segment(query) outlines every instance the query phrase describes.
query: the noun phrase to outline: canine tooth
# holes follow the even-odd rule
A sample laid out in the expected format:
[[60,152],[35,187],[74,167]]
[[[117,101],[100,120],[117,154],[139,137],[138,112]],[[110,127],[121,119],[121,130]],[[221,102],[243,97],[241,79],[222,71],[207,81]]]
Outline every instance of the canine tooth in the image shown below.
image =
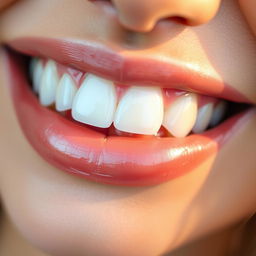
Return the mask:
[[197,119],[195,124],[192,130],[195,133],[201,133],[206,130],[209,125],[209,123],[211,119],[213,112],[213,103],[209,103],[201,107],[198,111]]
[[187,94],[180,97],[173,103],[169,106],[165,112],[164,118],[163,125],[173,136],[178,137],[184,137],[190,133],[196,121],[197,113],[197,98],[195,94]]
[[72,108],[72,105],[73,99],[77,91],[76,86],[73,80],[69,74],[64,74],[61,79],[57,88],[56,97],[56,110],[59,111],[63,111],[68,110]]
[[154,87],[138,87],[134,86],[134,87],[129,88],[122,98],[118,105],[115,117],[114,125],[117,129],[121,131],[139,134],[152,135],[156,135],[158,131],[161,126],[163,119],[163,101],[162,92],[160,88]]
[[224,101],[222,101],[218,103],[214,108],[212,117],[210,122],[210,126],[213,127],[215,126],[222,120],[226,113],[227,107],[227,103]]
[[56,94],[56,90],[59,80],[57,72],[57,68],[55,62],[51,60],[49,60],[46,65],[44,70],[42,74],[39,91],[39,95],[40,101],[43,106],[48,106],[54,103],[55,101]]
[[33,58],[31,61],[30,66],[30,75],[32,79],[33,84],[33,88],[36,93],[40,92],[39,91],[39,88],[42,74],[44,70],[43,63],[42,65],[42,60],[41,60],[37,58]]
[[116,108],[117,100],[117,95],[115,87],[113,82],[103,79],[91,74],[88,74],[83,82],[81,86],[78,90],[74,99],[72,109],[72,115],[74,119],[80,122],[94,126],[103,128],[107,128],[111,126]]

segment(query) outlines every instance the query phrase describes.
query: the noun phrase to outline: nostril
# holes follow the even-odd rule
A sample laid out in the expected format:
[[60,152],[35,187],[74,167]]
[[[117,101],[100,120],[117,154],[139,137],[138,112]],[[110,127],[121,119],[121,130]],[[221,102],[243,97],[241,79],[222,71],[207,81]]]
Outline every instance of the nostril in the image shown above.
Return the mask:
[[179,16],[172,16],[174,17],[170,17],[163,20],[168,20],[184,25],[188,25],[189,23],[187,19],[183,17]]

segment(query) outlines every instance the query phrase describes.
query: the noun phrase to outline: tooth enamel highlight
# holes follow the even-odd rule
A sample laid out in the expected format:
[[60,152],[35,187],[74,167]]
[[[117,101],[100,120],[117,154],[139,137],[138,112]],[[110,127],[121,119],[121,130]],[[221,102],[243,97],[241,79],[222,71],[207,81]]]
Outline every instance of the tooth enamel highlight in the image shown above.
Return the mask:
[[152,87],[130,87],[124,95],[119,103],[116,113],[115,118],[114,125],[117,129],[121,131],[139,134],[151,135],[155,135],[158,131],[161,126],[163,118],[163,101],[162,92],[160,88]]
[[103,79],[91,74],[88,74],[85,79],[78,91],[74,99],[72,110],[72,115],[74,119],[83,123],[95,126],[97,127],[106,128],[110,127],[113,120],[117,102],[117,96],[115,87],[113,82]]
[[56,110],[59,111],[63,111],[68,110],[72,108],[73,99],[75,95],[77,90],[75,84],[73,80],[69,74],[64,74],[61,79],[57,88],[56,97]]
[[209,123],[211,119],[213,112],[213,103],[210,103],[205,105],[198,110],[198,114],[197,119],[195,125],[192,130],[195,133],[201,133],[205,131],[209,125]]
[[213,127],[217,125],[224,117],[226,113],[227,107],[227,103],[224,101],[222,101],[218,103],[214,108],[213,114],[210,122],[210,126]]
[[59,82],[59,80],[57,72],[57,68],[55,62],[51,60],[49,60],[46,65],[41,77],[39,92],[39,97],[40,101],[43,106],[48,106],[52,105],[55,101],[56,94],[56,90]]
[[180,97],[166,109],[164,117],[163,125],[173,136],[178,137],[184,137],[188,135],[191,131],[196,121],[197,113],[197,98],[195,94],[187,94]]
[[37,93],[39,92],[39,88],[42,74],[44,70],[43,66],[42,61],[36,58],[34,58],[31,60],[30,67],[30,77],[32,78],[33,84],[33,90]]

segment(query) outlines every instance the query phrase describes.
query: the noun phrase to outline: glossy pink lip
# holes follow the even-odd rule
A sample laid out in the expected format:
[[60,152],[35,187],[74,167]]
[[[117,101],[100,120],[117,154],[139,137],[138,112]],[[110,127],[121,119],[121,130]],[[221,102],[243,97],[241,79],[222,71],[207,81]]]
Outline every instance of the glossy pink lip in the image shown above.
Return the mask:
[[[158,184],[181,176],[197,167],[210,157],[215,155],[224,143],[235,135],[238,130],[254,115],[255,111],[249,111],[236,115],[215,128],[208,131],[201,135],[191,135],[185,138],[143,138],[109,137],[73,122],[50,110],[40,105],[36,97],[32,92],[16,55],[9,53],[6,58],[10,80],[10,84],[14,104],[21,127],[28,140],[44,159],[66,172],[71,173],[83,178],[99,182],[118,185],[141,186]],[[131,62],[138,66],[144,65],[142,60],[127,60],[125,65],[119,65],[118,58],[113,60],[108,53],[89,46],[84,48],[84,46],[57,40],[31,40],[16,40],[11,43],[12,47],[24,53],[52,58],[62,63],[68,63],[90,71],[94,68],[98,72],[111,76],[123,74],[119,82],[130,78],[134,81],[143,77],[138,73],[132,73],[133,68]],[[174,80],[171,84],[176,86],[177,80],[181,81],[181,74],[185,76],[183,80],[189,79],[187,73],[176,68],[178,73],[174,75]],[[91,58],[91,63],[83,61],[85,50]],[[109,63],[116,64],[117,68],[112,73]],[[56,47],[60,47],[57,55]],[[125,70],[119,71],[122,66]],[[187,85],[190,89],[194,86]],[[201,88],[199,80],[198,88]]]
[[84,42],[60,39],[34,38],[19,38],[8,43],[9,46],[18,51],[30,55],[53,59],[62,64],[71,66],[80,70],[90,72],[121,84],[135,85],[152,85],[159,86],[163,88],[172,88],[196,92],[207,95],[225,99],[237,102],[251,103],[248,98],[232,88],[232,87],[203,73],[197,72],[181,64],[176,63],[172,60],[164,62],[148,57],[139,57],[122,54],[121,49],[114,49],[94,42],[82,41]]

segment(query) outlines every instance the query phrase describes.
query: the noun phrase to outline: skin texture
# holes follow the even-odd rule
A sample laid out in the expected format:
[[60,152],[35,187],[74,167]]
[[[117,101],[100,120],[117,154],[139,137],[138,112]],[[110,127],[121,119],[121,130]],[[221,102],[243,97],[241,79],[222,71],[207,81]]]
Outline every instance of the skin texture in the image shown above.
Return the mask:
[[[225,229],[229,229],[247,219],[255,212],[256,200],[256,161],[255,157],[256,125],[256,117],[252,117],[232,140],[227,143],[219,153],[185,176],[158,186],[143,188],[127,188],[102,185],[82,180],[59,171],[44,161],[34,151],[23,136],[18,126],[9,93],[2,50],[0,53],[0,126],[1,156],[0,189],[2,203],[5,210],[19,231],[31,244],[52,255],[140,255],[155,256],[174,251],[178,247],[185,248],[189,243]],[[147,0],[136,1],[114,0],[113,6],[103,2],[79,0],[71,2],[67,0],[22,0],[4,9],[0,16],[0,26],[1,44],[22,36],[66,37],[105,43],[121,48],[124,53],[170,58],[190,65],[224,81],[256,103],[255,71],[256,63],[255,38],[239,8],[237,1],[231,0],[223,0],[217,15],[213,18],[221,2],[212,0],[206,5],[201,5],[201,1],[195,0],[192,8],[187,1],[160,1],[153,1],[151,6]],[[251,24],[255,24],[248,8],[241,2]],[[175,16],[182,17],[182,22],[176,22]],[[203,12],[204,16],[196,15]],[[144,16],[140,17],[143,9]]]

